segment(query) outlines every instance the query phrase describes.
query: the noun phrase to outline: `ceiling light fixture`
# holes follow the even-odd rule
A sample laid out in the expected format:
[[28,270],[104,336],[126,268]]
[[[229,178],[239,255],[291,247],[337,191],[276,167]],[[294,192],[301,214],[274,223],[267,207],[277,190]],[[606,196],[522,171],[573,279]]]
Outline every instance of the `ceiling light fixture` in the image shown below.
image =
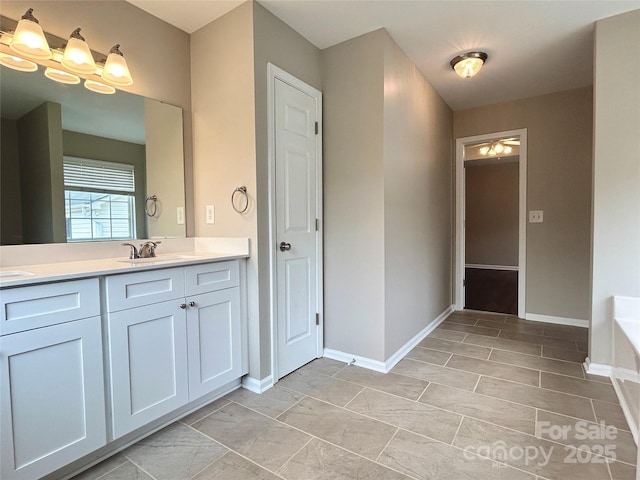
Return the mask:
[[[133,79],[125,59],[117,44],[111,49],[108,56],[92,51],[80,32],[80,27],[74,30],[67,41],[59,37],[44,32],[37,19],[32,15],[33,9],[29,8],[19,22],[2,16],[2,26],[0,40],[0,65],[24,72],[38,71],[38,63],[46,67],[45,76],[60,83],[75,84],[80,83],[80,77],[86,78],[85,87],[97,93],[110,94],[115,92],[115,87],[125,87],[133,84]],[[10,30],[12,25],[15,25],[15,31]]]
[[500,154],[504,154],[507,155],[511,154],[513,150],[511,146],[504,145],[499,141],[495,142],[491,142],[490,146],[484,146],[479,149],[480,153],[483,155],[496,156]]
[[489,56],[484,52],[477,51],[479,52],[468,52],[457,56],[450,61],[450,65],[460,77],[469,78],[477,74]]

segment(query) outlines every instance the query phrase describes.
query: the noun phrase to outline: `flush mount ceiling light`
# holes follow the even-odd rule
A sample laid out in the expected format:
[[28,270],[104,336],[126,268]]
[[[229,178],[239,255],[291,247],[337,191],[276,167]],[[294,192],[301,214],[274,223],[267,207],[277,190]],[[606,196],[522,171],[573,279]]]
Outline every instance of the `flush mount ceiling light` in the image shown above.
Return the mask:
[[484,52],[477,51],[479,52],[468,52],[457,56],[450,61],[450,65],[460,77],[469,78],[477,74],[489,56]]
[[18,23],[9,47],[17,53],[27,57],[39,60],[47,60],[51,58],[51,52],[43,31],[37,19],[32,15],[33,9],[29,8]]

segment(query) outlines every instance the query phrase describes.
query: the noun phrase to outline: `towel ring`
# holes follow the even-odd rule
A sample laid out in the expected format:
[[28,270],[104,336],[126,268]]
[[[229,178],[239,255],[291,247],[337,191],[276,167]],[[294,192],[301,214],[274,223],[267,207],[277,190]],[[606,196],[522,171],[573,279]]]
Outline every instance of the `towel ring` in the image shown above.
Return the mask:
[[145,211],[146,215],[150,217],[154,217],[156,215],[158,206],[157,205],[157,201],[158,199],[156,195],[154,195],[146,197],[145,204]]
[[[231,199],[232,206],[235,211],[242,214],[246,211],[249,205],[249,198],[247,192],[246,186],[240,186],[235,189],[232,194]],[[244,196],[245,202],[244,208],[241,209],[236,206],[235,199],[235,194],[239,193]]]

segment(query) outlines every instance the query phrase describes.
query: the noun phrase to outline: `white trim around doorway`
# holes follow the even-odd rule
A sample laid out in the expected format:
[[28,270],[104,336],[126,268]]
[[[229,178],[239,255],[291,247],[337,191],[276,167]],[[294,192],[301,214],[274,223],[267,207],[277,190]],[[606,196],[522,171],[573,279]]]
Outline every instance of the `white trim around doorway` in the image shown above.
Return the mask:
[[465,210],[465,186],[464,163],[464,146],[482,142],[518,136],[520,140],[519,169],[519,254],[518,277],[518,316],[524,319],[526,315],[526,244],[527,196],[527,128],[465,137],[456,139],[455,186],[455,258],[454,281],[454,303],[457,310],[463,310],[465,296],[463,282],[464,278],[465,258],[464,218]]

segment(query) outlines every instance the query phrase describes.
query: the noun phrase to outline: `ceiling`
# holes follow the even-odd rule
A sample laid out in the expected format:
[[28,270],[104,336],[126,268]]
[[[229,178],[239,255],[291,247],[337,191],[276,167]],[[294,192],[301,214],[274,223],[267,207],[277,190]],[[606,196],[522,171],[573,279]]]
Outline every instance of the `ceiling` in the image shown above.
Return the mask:
[[[362,34],[384,27],[454,111],[521,98],[592,85],[594,21],[640,8],[640,0],[504,1],[354,0],[259,0],[261,4],[319,48],[323,49]],[[133,4],[189,33],[193,32],[244,2],[235,0],[127,0]],[[484,50],[489,56],[484,69],[475,77],[466,80],[458,77],[449,65],[450,58],[470,50]]]

